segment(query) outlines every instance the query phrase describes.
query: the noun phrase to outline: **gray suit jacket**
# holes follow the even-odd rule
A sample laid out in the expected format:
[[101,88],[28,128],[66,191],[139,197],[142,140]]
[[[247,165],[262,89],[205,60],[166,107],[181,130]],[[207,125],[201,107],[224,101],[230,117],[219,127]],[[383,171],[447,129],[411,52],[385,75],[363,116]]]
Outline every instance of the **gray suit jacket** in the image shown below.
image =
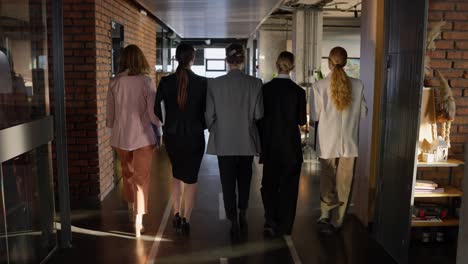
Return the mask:
[[260,151],[260,143],[258,130],[256,125],[256,121],[260,120],[263,116],[262,81],[259,79],[245,74],[239,70],[232,70],[227,74],[217,78],[208,80],[208,84],[205,117],[210,134],[207,150],[207,154],[222,156],[248,156],[257,155]]

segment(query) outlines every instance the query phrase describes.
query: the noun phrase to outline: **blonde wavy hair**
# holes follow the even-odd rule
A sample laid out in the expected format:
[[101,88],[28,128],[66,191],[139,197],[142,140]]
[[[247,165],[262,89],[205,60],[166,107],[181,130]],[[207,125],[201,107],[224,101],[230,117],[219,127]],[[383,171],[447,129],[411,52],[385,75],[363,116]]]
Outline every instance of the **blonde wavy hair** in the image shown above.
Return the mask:
[[286,51],[284,51],[279,54],[279,55],[276,62],[276,66],[278,70],[279,73],[288,73],[294,69],[295,65],[295,59],[294,55],[290,52]]
[[139,75],[145,75],[150,73],[150,67],[142,51],[138,46],[134,45],[128,45],[123,51],[120,56],[119,65],[119,69],[118,74],[128,69],[128,75],[132,76]]
[[347,62],[347,53],[345,49],[341,47],[334,47],[330,52],[328,61],[331,72],[331,80],[330,84],[331,94],[332,100],[335,106],[339,111],[343,111],[347,109],[350,105],[352,101],[352,87],[349,78],[344,70]]

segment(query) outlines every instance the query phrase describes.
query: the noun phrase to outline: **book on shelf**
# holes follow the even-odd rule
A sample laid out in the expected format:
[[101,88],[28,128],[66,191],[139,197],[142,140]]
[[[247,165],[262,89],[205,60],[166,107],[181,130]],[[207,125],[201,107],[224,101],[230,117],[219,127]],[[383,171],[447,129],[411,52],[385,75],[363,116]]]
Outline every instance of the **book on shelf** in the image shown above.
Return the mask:
[[436,188],[437,187],[429,186],[415,186],[415,190],[435,190]]
[[413,214],[412,221],[415,222],[431,222],[438,223],[442,222],[442,219],[438,217],[415,217]]
[[444,193],[445,191],[445,189],[443,188],[437,188],[435,189],[415,189],[415,193]]
[[438,186],[438,184],[433,181],[421,180],[417,180],[415,185],[416,189],[418,187],[432,187],[437,188]]

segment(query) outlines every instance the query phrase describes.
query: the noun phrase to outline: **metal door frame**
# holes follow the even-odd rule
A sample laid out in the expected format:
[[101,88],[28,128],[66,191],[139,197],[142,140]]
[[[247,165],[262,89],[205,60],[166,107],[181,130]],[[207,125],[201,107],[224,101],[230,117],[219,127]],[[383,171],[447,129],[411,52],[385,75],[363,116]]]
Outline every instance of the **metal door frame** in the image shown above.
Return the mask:
[[[0,153],[0,164],[22,154],[26,153],[42,145],[49,144],[55,139],[56,146],[58,190],[59,194],[60,219],[61,229],[58,245],[63,248],[71,247],[72,238],[71,233],[70,208],[68,170],[67,143],[65,101],[64,70],[64,53],[63,30],[63,0],[54,0],[52,3],[52,11],[53,75],[55,116],[47,116],[43,118],[4,129],[0,130],[0,146],[2,146]],[[56,246],[42,262],[45,262],[53,253],[57,247]],[[5,207],[4,197],[1,197],[1,201]],[[4,175],[0,166],[0,176]],[[1,183],[3,188],[3,180]]]
[[[25,123],[0,130],[0,189],[4,190],[4,178],[2,164],[16,157],[31,151],[43,145],[50,144],[54,139],[54,135],[53,116],[47,116],[41,119]],[[7,263],[10,263],[9,256],[8,234],[7,223],[5,218],[6,247],[7,249]],[[1,200],[3,208],[6,208],[4,193],[2,190],[2,195]],[[56,246],[50,253],[49,251],[46,259],[56,250]],[[47,175],[43,175],[50,178],[51,174]],[[50,168],[49,173],[53,172]]]
[[63,10],[63,0],[54,0],[52,3],[52,19],[53,27],[52,31],[53,39],[53,60],[54,98],[55,114],[54,118],[55,122],[56,148],[57,176],[58,182],[59,202],[61,230],[59,240],[59,244],[61,248],[70,248],[72,242],[70,210],[69,180],[68,175],[68,162],[67,139],[66,117],[65,100],[65,85],[64,62]]
[[457,258],[456,263],[459,264],[468,263],[468,253],[465,248],[468,248],[468,166],[466,163],[468,160],[468,143],[464,143],[464,159],[465,163],[464,170],[464,174],[462,190],[463,190],[462,203],[460,209],[460,221],[458,233],[457,252]]
[[[408,46],[403,47],[406,43],[400,43],[401,39],[396,38],[392,38],[391,34],[402,29],[400,24],[391,24],[390,20],[394,19],[392,11],[396,9],[390,5],[402,4],[404,0],[385,0],[384,9],[385,16],[384,27],[384,52],[383,57],[387,59],[387,67],[383,67],[382,87],[384,87],[381,97],[382,106],[380,114],[379,136],[380,134],[377,162],[377,174],[378,172],[377,187],[376,206],[373,230],[373,234],[375,238],[385,249],[389,253],[400,263],[408,263],[408,256],[411,222],[411,206],[412,184],[414,181],[415,161],[417,142],[418,126],[414,140],[414,145],[401,146],[404,156],[398,156],[399,161],[403,158],[414,162],[412,168],[409,163],[401,170],[406,170],[407,174],[414,176],[410,179],[405,179],[409,185],[402,185],[399,191],[392,190],[389,186],[384,186],[387,180],[382,175],[385,170],[384,165],[387,161],[384,158],[384,154],[389,150],[385,144],[387,139],[386,134],[387,129],[392,127],[392,120],[386,120],[388,113],[396,111],[396,107],[400,106],[393,101],[398,97],[393,94],[390,99],[387,98],[388,94],[388,79],[396,76],[389,76],[389,70],[399,65],[399,59],[398,55],[405,54],[412,56],[411,52],[416,53],[415,47],[422,44],[421,54],[417,55],[424,58],[424,48],[427,20],[427,0],[417,0],[422,1],[425,9],[423,19],[424,23],[422,26],[423,30],[422,43],[418,43]],[[398,211],[394,212],[395,218],[404,215],[408,215],[407,219],[401,219],[401,221],[406,221],[406,228],[397,227],[408,231],[402,236],[402,240],[398,240],[399,236],[390,236],[388,232],[397,232],[393,226],[387,226],[392,222],[384,217],[386,211],[391,210],[385,207],[391,194],[398,197],[393,197],[396,204],[407,196],[407,204],[400,207],[403,211]],[[420,88],[419,95],[421,95],[424,75],[423,66],[421,62],[419,75],[415,77],[420,79]],[[418,100],[417,105],[419,110],[415,122],[419,122],[419,114],[421,102]],[[411,101],[407,106],[417,107]],[[398,194],[405,194],[400,198]],[[419,66],[415,65],[415,69]],[[410,170],[414,173],[409,173]]]
[[37,120],[0,130],[0,146],[2,146],[0,153],[0,164],[22,154],[30,151],[42,145],[50,143],[54,138],[53,120],[52,116],[47,116],[47,117]]

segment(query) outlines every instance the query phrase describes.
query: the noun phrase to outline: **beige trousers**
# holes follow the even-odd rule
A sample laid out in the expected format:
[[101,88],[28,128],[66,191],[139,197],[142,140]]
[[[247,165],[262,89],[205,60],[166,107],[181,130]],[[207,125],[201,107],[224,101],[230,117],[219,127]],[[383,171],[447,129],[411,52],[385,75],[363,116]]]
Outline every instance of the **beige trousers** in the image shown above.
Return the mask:
[[355,158],[342,158],[320,159],[321,169],[320,187],[321,197],[321,218],[329,218],[332,224],[336,227],[340,227],[343,223],[347,208],[353,181]]
[[123,192],[124,200],[130,203],[134,203],[134,212],[137,214],[146,214],[148,209],[148,191],[150,176],[151,164],[154,146],[147,146],[131,151],[115,148],[118,156],[121,162],[123,178]]

